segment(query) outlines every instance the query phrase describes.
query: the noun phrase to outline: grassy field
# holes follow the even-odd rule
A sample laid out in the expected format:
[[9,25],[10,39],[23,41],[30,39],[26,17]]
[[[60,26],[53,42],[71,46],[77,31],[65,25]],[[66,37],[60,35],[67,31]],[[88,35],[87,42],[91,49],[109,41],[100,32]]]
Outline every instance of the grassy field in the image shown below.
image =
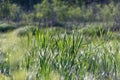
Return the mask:
[[2,24],[0,27],[1,32],[0,35],[0,80],[119,80],[120,78],[120,37],[119,32],[112,32],[108,30],[106,30],[100,25],[90,25],[87,27],[74,29],[72,30],[65,30],[62,28],[56,28],[58,27],[50,28],[42,28],[40,29],[36,28],[32,28],[28,26],[27,27],[17,28],[15,27],[4,32],[3,28],[7,26]]

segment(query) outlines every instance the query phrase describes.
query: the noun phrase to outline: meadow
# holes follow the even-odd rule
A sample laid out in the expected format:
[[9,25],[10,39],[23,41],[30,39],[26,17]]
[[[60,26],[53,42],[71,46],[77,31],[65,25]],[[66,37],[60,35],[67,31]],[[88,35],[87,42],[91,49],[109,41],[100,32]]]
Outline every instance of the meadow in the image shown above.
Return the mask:
[[[78,27],[72,30],[63,29],[63,28],[56,27],[48,28],[50,27],[42,28],[28,26],[11,30],[11,29],[4,33],[1,33],[0,36],[0,80],[119,80],[120,78],[120,42],[120,37],[119,32],[112,32],[108,29],[105,33],[103,28],[102,25],[97,26],[93,24],[89,25],[85,27]],[[1,24],[2,28],[5,27],[11,24],[9,24],[3,23],[5,24]],[[89,28],[92,26],[94,28]]]
[[120,1],[116,0],[1,0],[0,3],[0,80],[120,80]]

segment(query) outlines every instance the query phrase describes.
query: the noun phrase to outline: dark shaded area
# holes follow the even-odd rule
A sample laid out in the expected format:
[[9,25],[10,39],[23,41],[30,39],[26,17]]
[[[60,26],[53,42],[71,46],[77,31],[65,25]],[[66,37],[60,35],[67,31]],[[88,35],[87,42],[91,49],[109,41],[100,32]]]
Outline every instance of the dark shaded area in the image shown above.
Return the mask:
[[32,6],[38,3],[41,3],[43,1],[41,0],[11,0],[11,3],[15,3],[19,5],[21,5],[22,8],[26,10],[32,9],[34,7]]
[[0,33],[5,33],[11,31],[12,31],[17,28],[15,25],[11,25],[7,24],[9,25],[2,25],[4,26],[0,25]]
[[[107,4],[111,2],[112,1],[116,3],[120,1],[118,0],[59,0],[57,1],[61,1],[67,4],[68,5],[75,5],[79,6],[86,5],[93,3],[103,4]],[[34,7],[32,6],[38,3],[41,3],[45,0],[10,0],[12,4],[13,3],[17,3],[17,4],[22,6],[22,7],[27,9],[31,9]],[[48,0],[49,3],[53,3],[53,0]]]

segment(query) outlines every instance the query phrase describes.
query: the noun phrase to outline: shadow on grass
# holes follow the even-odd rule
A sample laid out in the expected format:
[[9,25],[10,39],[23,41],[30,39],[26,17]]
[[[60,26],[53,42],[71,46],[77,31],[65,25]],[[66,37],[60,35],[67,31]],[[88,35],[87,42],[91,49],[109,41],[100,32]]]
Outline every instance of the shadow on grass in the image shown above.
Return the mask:
[[7,32],[12,31],[17,28],[15,25],[6,23],[2,23],[1,25],[0,23],[0,33],[6,33]]

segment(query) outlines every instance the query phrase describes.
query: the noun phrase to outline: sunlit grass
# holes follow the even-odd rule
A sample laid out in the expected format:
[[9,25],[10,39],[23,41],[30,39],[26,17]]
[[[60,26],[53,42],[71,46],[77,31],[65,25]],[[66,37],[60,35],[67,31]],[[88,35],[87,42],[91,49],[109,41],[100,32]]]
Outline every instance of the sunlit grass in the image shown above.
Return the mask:
[[0,73],[0,80],[10,80],[10,78]]
[[27,79],[26,75],[27,71],[23,69],[21,70],[17,70],[12,73],[13,80],[26,80]]

